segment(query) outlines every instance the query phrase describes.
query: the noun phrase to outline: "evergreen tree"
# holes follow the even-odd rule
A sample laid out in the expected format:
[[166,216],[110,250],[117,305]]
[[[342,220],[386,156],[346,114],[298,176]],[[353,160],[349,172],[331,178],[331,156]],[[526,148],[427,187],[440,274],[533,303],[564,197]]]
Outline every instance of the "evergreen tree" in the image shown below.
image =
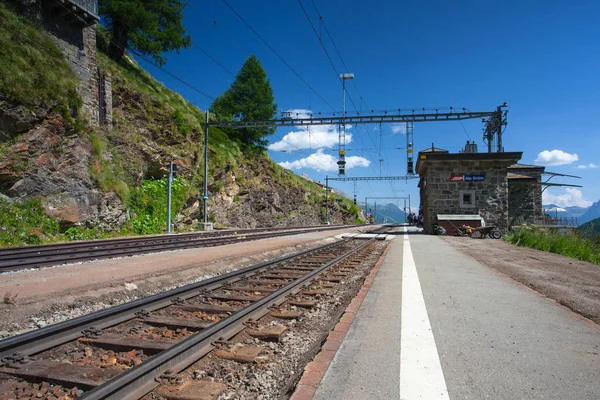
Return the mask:
[[99,0],[99,11],[111,32],[112,36],[108,51],[109,57],[116,61],[120,61],[128,47],[142,54],[151,56],[157,64],[162,65],[167,61],[160,55],[164,52],[190,47],[191,37],[186,35],[186,31],[182,24],[183,14],[185,3],[180,0]]
[[[251,55],[244,63],[231,87],[222,95],[217,98],[211,108],[222,120],[231,121],[251,121],[270,120],[274,118],[277,110],[271,86],[266,73],[256,55]],[[265,148],[267,143],[266,136],[273,134],[275,130],[273,126],[262,128],[247,128],[226,130],[230,137],[239,139],[245,145]]]

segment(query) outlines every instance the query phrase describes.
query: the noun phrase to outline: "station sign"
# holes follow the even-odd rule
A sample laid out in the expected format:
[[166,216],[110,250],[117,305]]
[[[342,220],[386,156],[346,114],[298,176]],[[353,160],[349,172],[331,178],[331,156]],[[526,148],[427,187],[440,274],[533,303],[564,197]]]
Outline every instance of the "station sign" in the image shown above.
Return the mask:
[[464,182],[462,181],[469,182],[477,182],[484,181],[486,176],[481,174],[477,175],[470,175],[464,174],[466,175],[451,175],[450,177],[450,181],[453,182]]
[[473,181],[471,182],[484,181],[485,179],[485,175],[465,175],[464,178],[464,180],[468,182]]

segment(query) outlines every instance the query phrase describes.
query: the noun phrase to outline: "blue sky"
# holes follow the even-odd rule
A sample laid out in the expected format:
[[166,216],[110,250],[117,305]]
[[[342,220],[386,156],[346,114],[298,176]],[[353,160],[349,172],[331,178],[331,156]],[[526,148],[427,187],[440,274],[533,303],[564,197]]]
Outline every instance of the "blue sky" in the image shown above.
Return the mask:
[[[336,73],[353,72],[356,79],[346,85],[354,105],[347,99],[347,111],[390,110],[430,107],[464,107],[473,111],[491,111],[504,102],[509,104],[508,125],[503,136],[505,151],[523,151],[522,163],[546,165],[548,171],[581,176],[583,179],[555,178],[551,181],[584,185],[582,189],[548,188],[544,200],[563,206],[588,206],[600,198],[600,138],[597,120],[600,89],[600,2],[538,1],[436,1],[424,2],[336,0],[301,0],[333,62],[332,67],[297,0],[265,1],[226,0],[315,91],[311,91],[231,10],[223,0],[190,0],[183,22],[196,45],[178,54],[168,54],[165,69],[214,97],[224,92],[247,57],[255,53],[269,76],[279,110],[309,110],[326,113],[342,110],[341,84]],[[351,126],[347,131],[347,158],[353,157],[346,176],[406,175],[406,152],[406,139],[400,128],[389,125]],[[314,127],[309,131],[282,127],[270,138],[273,149],[294,148],[291,152],[269,151],[271,158],[296,172],[323,181],[326,176],[336,176],[337,130],[333,127]],[[475,141],[484,152],[480,119],[462,122],[416,123],[414,129],[415,151],[434,145],[456,153],[469,140]],[[377,181],[357,184],[358,199],[363,201],[366,196],[394,197],[411,195],[413,208],[417,206],[418,193],[416,179],[408,182]],[[158,79],[202,109],[210,107],[211,101],[142,61],[143,65]],[[353,183],[335,183],[336,187],[352,195]],[[326,26],[344,61],[344,66],[326,32]],[[209,58],[205,52],[220,63],[222,67]]]

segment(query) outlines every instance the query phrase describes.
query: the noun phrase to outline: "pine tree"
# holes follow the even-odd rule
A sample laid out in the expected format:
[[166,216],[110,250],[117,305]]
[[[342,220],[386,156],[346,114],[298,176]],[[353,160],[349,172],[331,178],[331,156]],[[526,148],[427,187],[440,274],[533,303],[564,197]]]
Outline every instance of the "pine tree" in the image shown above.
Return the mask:
[[[238,73],[234,82],[228,90],[214,101],[211,109],[222,119],[228,121],[254,121],[269,120],[274,118],[277,110],[270,82],[259,60],[255,55],[251,55],[245,62]],[[230,137],[239,139],[243,144],[264,149],[267,143],[266,137],[276,132],[274,127],[265,127],[263,128],[248,128],[226,130]]]
[[99,0],[99,11],[111,32],[112,36],[108,51],[109,57],[118,62],[123,57],[125,50],[129,48],[142,54],[151,56],[157,64],[162,65],[167,61],[161,54],[165,52],[189,47],[191,43],[191,37],[186,35],[186,31],[182,24],[183,14],[185,3],[180,0]]

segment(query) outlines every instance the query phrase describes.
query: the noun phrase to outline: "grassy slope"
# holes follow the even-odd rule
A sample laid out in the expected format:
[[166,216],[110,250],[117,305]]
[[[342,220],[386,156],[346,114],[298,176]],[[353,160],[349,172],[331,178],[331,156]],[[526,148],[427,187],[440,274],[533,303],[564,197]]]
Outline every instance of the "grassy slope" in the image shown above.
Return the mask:
[[[98,59],[100,68],[112,76],[113,84],[113,91],[117,96],[116,103],[121,103],[115,111],[115,132],[112,136],[116,136],[130,143],[139,143],[152,139],[158,146],[160,152],[173,158],[185,157],[184,163],[189,168],[182,173],[192,180],[192,186],[197,187],[201,180],[200,166],[203,160],[203,131],[204,113],[184,99],[178,94],[167,89],[129,58],[118,64],[99,52]],[[320,186],[301,177],[281,167],[264,155],[251,155],[244,153],[238,143],[230,139],[219,128],[209,128],[210,169],[218,173],[211,173],[209,184],[213,190],[218,190],[220,186],[215,180],[220,171],[229,170],[237,173],[243,165],[269,164],[269,172],[279,184],[296,186],[315,193],[322,192]],[[248,186],[261,187],[260,178],[250,182],[245,182]],[[120,95],[135,96],[135,102],[128,101]],[[140,133],[140,120],[145,127],[146,137]]]
[[76,91],[78,81],[74,74],[69,68],[61,52],[50,38],[44,34],[41,28],[21,19],[4,4],[0,3],[0,60],[0,92],[15,101],[31,107],[43,104],[49,106],[58,111],[66,117],[70,116],[69,109],[77,109],[81,104],[81,100]]
[[600,265],[600,236],[596,236],[594,240],[581,237],[577,232],[562,233],[554,230],[535,228],[525,226],[516,231],[510,233],[504,237],[509,242],[517,245],[560,254],[577,259],[594,263]]
[[[116,64],[99,51],[98,56],[99,68],[112,76],[115,128],[112,132],[90,129],[83,131],[82,136],[89,133],[94,161],[89,170],[103,190],[117,192],[132,211],[157,213],[150,216],[142,216],[136,223],[144,225],[142,220],[161,219],[164,214],[144,192],[155,188],[144,184],[143,179],[157,178],[156,172],[148,171],[148,158],[159,158],[158,165],[164,165],[165,160],[176,159],[183,161],[182,184],[186,191],[178,194],[175,202],[181,208],[185,200],[197,194],[201,187],[202,141],[204,113],[177,94],[167,89],[131,60]],[[80,99],[75,90],[77,81],[64,59],[62,54],[40,28],[23,21],[0,3],[0,91],[16,102],[32,106],[42,103],[54,105],[53,109],[68,118],[72,109],[80,106]],[[315,205],[323,202],[324,196],[321,187],[277,165],[265,154],[251,156],[244,153],[237,142],[231,141],[221,130],[210,128],[210,173],[209,188],[212,194],[223,188],[222,180],[228,170],[236,175],[240,186],[270,190],[273,186],[267,186],[263,177],[268,174],[278,185],[300,188],[308,193],[308,202]],[[0,239],[0,245],[18,245],[32,243],[101,237],[111,233],[99,232],[93,228],[71,228],[65,232],[58,232],[56,225],[48,221],[41,225],[34,218],[39,212],[39,206],[29,207],[11,206],[0,198],[0,206],[4,212],[9,211],[2,222],[11,234]],[[356,216],[359,210],[350,200],[339,198],[343,208]],[[162,229],[154,225],[149,230],[144,226],[139,233]],[[131,223],[123,233],[136,231]],[[99,32],[99,42],[103,41],[103,33]],[[14,232],[27,232],[21,236]]]
[[600,218],[596,218],[596,219],[589,221],[584,224],[580,225],[578,229],[581,235],[585,237],[591,238],[596,237],[596,238],[600,237]]

